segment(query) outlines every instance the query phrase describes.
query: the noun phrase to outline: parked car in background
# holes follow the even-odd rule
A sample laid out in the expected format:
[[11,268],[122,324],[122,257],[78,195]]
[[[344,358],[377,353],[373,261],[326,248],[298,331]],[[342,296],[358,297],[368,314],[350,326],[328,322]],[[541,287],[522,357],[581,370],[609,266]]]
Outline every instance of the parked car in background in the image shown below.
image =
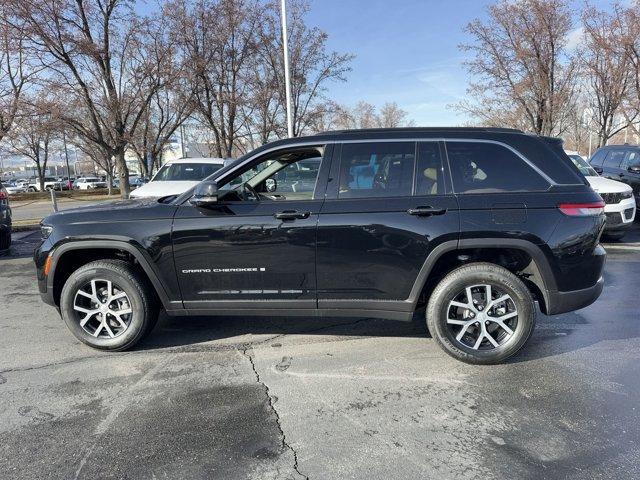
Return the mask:
[[602,197],[605,203],[606,222],[604,235],[611,239],[620,240],[625,234],[627,229],[633,225],[636,213],[636,204],[633,193],[632,188],[628,185],[624,183],[600,176],[590,164],[580,156],[576,154],[569,154],[569,156],[576,166],[587,179],[594,191]]
[[102,188],[106,188],[108,184],[97,177],[81,177],[74,182],[74,189],[83,190],[95,189]]
[[194,186],[224,166],[233,162],[233,160],[218,158],[187,158],[169,161],[163,165],[153,178],[146,184],[135,190],[131,193],[131,198],[156,197],[181,194]]
[[589,162],[597,173],[607,178],[625,183],[631,186],[634,195],[636,206],[640,209],[640,146],[626,145],[608,145],[598,149],[592,156]]
[[[145,178],[138,176],[130,176],[129,179],[129,184],[132,190],[138,188],[147,183],[147,181]],[[113,186],[116,188],[120,188],[120,179],[118,178],[114,178],[113,182]]]
[[1,182],[0,185],[0,250],[5,250],[9,248],[11,244],[12,214],[9,203],[8,192]]
[[[56,178],[52,177],[44,177],[44,190],[62,190],[63,188],[62,182],[59,182]],[[28,190],[33,192],[40,191],[40,182],[38,177],[31,177],[28,181]]]
[[9,195],[21,193],[24,193],[28,191],[28,186],[26,185],[22,182],[11,182],[9,183],[5,183],[4,185],[5,189]]

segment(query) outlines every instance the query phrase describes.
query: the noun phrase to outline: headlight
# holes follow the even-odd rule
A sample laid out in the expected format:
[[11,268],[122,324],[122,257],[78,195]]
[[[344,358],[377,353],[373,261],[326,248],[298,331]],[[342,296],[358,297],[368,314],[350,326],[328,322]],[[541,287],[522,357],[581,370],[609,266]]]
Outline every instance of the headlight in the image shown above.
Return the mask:
[[48,225],[41,225],[41,239],[44,240],[48,238],[51,234],[53,230],[53,227]]
[[633,192],[631,189],[630,191],[626,191],[621,193],[621,199],[628,199],[633,197]]

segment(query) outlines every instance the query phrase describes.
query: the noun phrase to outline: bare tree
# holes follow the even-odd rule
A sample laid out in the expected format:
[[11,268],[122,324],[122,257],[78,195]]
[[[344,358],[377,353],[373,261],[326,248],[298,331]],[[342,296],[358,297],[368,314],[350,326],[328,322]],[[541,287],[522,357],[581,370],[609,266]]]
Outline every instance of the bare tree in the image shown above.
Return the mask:
[[[318,116],[323,114],[325,106],[324,99],[327,83],[331,81],[346,81],[346,75],[351,69],[350,64],[355,55],[328,50],[327,45],[328,34],[316,27],[309,27],[305,21],[305,16],[309,9],[307,0],[293,0],[288,3],[288,28],[290,67],[292,93],[291,102],[294,136],[298,136],[308,131]],[[285,104],[285,91],[282,38],[280,33],[280,15],[279,2],[272,2],[269,8],[270,14],[265,22],[261,45],[270,51],[265,56],[269,60],[279,87],[281,104]]]
[[[624,53],[630,65],[631,75],[631,94],[633,98],[633,105],[636,111],[640,109],[640,0],[634,0],[630,6],[626,6],[619,4],[615,5],[616,20],[619,24],[619,30],[615,45]],[[633,128],[633,120],[629,118],[629,123]],[[627,114],[628,117],[632,116]]]
[[61,138],[61,127],[52,113],[52,103],[44,97],[40,96],[26,100],[20,112],[20,122],[12,130],[8,136],[11,148],[14,153],[27,157],[34,162],[36,167],[40,191],[44,191],[44,187],[47,165],[51,156],[54,142]]
[[374,105],[364,101],[360,101],[352,108],[334,103],[329,108],[331,114],[324,123],[332,128],[341,129],[393,128],[408,126],[412,126],[413,122],[408,119],[408,113],[402,109],[394,102],[389,102],[384,104],[379,113]]
[[470,114],[481,122],[521,128],[538,134],[559,135],[565,127],[566,106],[570,105],[574,92],[575,62],[562,60],[566,57],[565,45],[572,26],[571,12],[565,0],[502,0],[488,7],[488,20],[477,19],[468,24],[465,30],[473,39],[472,43],[461,45],[460,49],[473,53],[473,58],[466,63],[469,72],[478,78],[469,86],[468,93],[474,98],[474,102],[464,102],[457,105],[458,109]]
[[412,126],[413,122],[408,120],[408,113],[402,109],[394,102],[390,102],[383,105],[380,111],[378,125],[382,128],[392,128]]
[[107,181],[108,195],[112,195],[113,191],[113,185],[115,176],[116,162],[113,156],[105,149],[95,142],[89,141],[85,138],[79,136],[72,139],[73,145],[88,157],[92,162],[106,173]]
[[160,77],[161,88],[154,89],[152,96],[138,128],[131,138],[130,147],[138,159],[143,176],[149,177],[151,172],[161,166],[163,154],[170,140],[178,129],[192,113],[194,108],[194,94],[193,85],[189,78],[191,65],[176,45],[176,37],[170,33],[170,23],[167,17],[157,16],[155,20],[155,27],[148,42],[155,48],[149,48],[157,65],[155,70]]
[[257,46],[257,27],[263,15],[263,8],[254,0],[202,0],[195,2],[187,0],[174,0],[164,5],[164,13],[173,19],[172,31],[176,33],[176,40],[191,65],[193,72],[191,78],[195,95],[195,109],[204,122],[213,132],[215,139],[215,154],[220,157],[230,157],[243,125],[240,113],[248,98],[252,62]]
[[24,26],[14,18],[10,17],[7,5],[0,5],[0,142],[9,131],[20,109],[25,88],[34,78],[37,70],[29,59],[26,51]]
[[128,196],[130,191],[125,153],[128,143],[135,133],[154,93],[160,87],[155,54],[147,49],[149,22],[138,17],[128,0],[7,0],[18,18],[25,23],[27,34],[42,63],[48,67],[47,88],[56,91],[64,100],[66,108],[60,111],[61,118],[79,136],[93,143],[116,159],[123,198]]
[[582,22],[584,30],[584,41],[579,53],[583,76],[588,86],[587,97],[590,108],[593,113],[593,122],[597,128],[598,146],[606,145],[608,140],[620,131],[624,129],[627,124],[621,114],[623,103],[628,96],[632,80],[629,57],[619,47],[620,30],[621,26],[616,16],[589,7],[582,15]]

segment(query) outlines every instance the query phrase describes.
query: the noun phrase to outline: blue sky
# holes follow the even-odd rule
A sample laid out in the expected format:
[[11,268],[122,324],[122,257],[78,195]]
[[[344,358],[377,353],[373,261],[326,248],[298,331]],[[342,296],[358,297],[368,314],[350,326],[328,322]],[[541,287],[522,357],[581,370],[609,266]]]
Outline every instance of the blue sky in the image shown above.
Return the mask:
[[466,38],[462,30],[469,21],[484,14],[485,6],[491,2],[480,0],[435,1],[431,0],[312,0],[308,22],[328,32],[330,49],[357,54],[346,82],[329,85],[328,96],[338,102],[352,105],[361,99],[379,106],[388,101],[395,101],[408,112],[417,125],[456,125],[464,122],[466,118],[448,107],[464,98],[468,77],[462,65],[464,54],[456,47]]
[[[458,45],[468,40],[462,29],[473,19],[486,17],[486,6],[494,2],[483,0],[311,0],[311,10],[307,17],[310,24],[318,26],[329,34],[330,49],[357,54],[347,82],[330,84],[327,96],[338,102],[352,105],[361,99],[379,106],[388,101],[395,101],[408,112],[417,125],[460,125],[468,119],[448,107],[464,98],[469,78],[462,64],[465,54],[458,49]],[[603,7],[610,2],[593,0],[593,4]],[[576,10],[584,3],[578,0],[572,4]],[[579,35],[574,35],[574,40],[579,42]]]

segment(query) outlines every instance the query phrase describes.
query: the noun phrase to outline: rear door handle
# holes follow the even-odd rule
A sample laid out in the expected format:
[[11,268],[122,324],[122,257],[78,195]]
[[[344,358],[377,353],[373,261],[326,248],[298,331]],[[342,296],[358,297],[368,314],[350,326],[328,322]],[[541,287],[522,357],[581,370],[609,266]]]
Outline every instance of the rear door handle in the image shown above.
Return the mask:
[[446,209],[430,207],[431,206],[418,206],[420,207],[411,208],[407,210],[407,214],[418,216],[424,216],[441,215],[446,213]]
[[293,210],[288,210],[279,212],[274,215],[276,219],[285,220],[305,219],[310,216],[310,212],[300,212]]

